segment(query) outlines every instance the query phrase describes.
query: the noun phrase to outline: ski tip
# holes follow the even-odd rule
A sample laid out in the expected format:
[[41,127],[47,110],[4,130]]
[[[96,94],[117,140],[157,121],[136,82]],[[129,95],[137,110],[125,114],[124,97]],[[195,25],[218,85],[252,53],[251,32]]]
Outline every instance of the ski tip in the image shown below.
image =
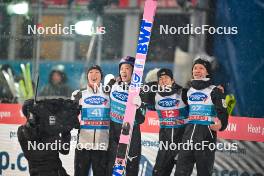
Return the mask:
[[115,164],[115,165],[113,169],[112,176],[124,176],[125,174],[125,166],[119,164]]

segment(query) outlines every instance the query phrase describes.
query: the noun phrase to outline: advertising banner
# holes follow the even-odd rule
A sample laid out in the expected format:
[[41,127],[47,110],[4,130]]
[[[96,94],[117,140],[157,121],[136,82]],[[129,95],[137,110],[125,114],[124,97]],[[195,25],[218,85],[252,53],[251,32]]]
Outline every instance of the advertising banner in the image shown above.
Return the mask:
[[[216,151],[213,176],[264,176],[264,170],[263,162],[264,154],[264,119],[260,118],[234,117],[229,117],[229,123],[227,129],[223,132],[218,132],[218,142],[226,145],[233,144],[237,147],[236,150],[225,149]],[[0,176],[24,176],[29,175],[27,161],[24,156],[17,139],[17,129],[21,124],[25,123],[25,119],[22,114],[20,105],[16,104],[0,104],[0,140],[1,138],[0,147]],[[159,146],[158,138],[159,136],[159,120],[156,112],[148,110],[144,124],[141,125],[142,137],[142,152],[139,175],[142,176],[151,176],[157,153]],[[74,152],[77,139],[77,130],[71,131],[72,137],[70,154],[65,156],[61,155],[61,159],[65,168],[70,175],[73,175]],[[195,168],[192,175],[196,175]]]

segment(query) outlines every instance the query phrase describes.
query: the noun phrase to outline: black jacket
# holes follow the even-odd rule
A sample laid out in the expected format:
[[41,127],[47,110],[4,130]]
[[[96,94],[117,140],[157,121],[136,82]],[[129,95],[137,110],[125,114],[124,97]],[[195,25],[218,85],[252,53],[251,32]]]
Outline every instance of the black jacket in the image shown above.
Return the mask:
[[[207,141],[215,143],[217,137],[217,133],[209,128],[210,127],[206,125],[192,124],[187,124],[186,127],[183,137],[185,141],[191,139],[195,142]],[[221,91],[221,90],[216,87],[212,90],[211,94],[211,98],[214,105],[217,116],[221,122],[222,124],[220,131],[222,131],[226,129],[228,122],[228,116],[226,107],[224,107],[223,102],[224,98],[225,100],[225,96]],[[190,86],[197,90],[201,90],[206,88],[212,85],[211,81],[196,80],[192,80],[190,84]],[[187,96],[186,96],[184,101],[188,101]]]
[[[28,161],[29,167],[29,171],[30,175],[37,175],[43,173],[54,171],[57,173],[59,171],[62,176],[67,175],[65,171],[62,166],[62,163],[59,157],[59,153],[63,154],[65,155],[69,153],[70,147],[70,143],[71,137],[70,132],[64,134],[60,136],[39,136],[37,130],[31,127],[28,127],[28,125],[23,125],[18,128],[17,134],[20,145],[24,154],[24,155]],[[56,142],[60,143],[61,146],[65,145],[65,148],[61,147],[58,146],[57,148],[51,148],[51,145],[47,145],[47,143],[54,143]],[[48,146],[48,148],[46,148],[42,149],[43,146]]]

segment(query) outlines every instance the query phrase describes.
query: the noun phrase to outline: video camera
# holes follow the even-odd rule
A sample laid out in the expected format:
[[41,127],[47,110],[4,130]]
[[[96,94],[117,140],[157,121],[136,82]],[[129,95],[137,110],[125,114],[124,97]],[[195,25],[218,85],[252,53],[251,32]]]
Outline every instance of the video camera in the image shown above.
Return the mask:
[[80,112],[81,108],[78,102],[72,100],[59,98],[60,99],[46,99],[38,101],[35,104],[33,99],[26,100],[22,106],[22,110],[23,114],[27,117],[27,122],[28,126],[38,129],[38,134],[42,135],[53,136],[59,135],[61,133],[69,132],[74,128],[79,129],[80,127],[78,116]]

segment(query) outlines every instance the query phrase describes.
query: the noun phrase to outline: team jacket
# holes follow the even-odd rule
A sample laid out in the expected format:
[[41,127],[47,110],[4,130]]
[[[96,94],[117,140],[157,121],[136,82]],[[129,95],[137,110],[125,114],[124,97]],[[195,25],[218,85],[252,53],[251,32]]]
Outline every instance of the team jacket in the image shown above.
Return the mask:
[[[187,116],[188,114],[188,107],[186,106],[187,102],[184,102],[183,99],[187,99],[182,96],[186,96],[187,90],[176,84],[173,84],[171,91],[167,92],[160,92],[156,90],[153,91],[148,93],[148,96],[147,105],[150,110],[154,110],[157,111],[160,125],[159,140],[165,142],[165,141],[174,142],[180,142],[183,134]],[[158,83],[150,83],[152,84],[148,86],[150,86]]]
[[79,147],[84,148],[88,150],[107,150],[109,143],[109,137],[110,115],[109,117],[110,109],[110,101],[109,96],[104,93],[102,87],[98,88],[98,92],[94,92],[92,88],[88,87],[84,90],[77,90],[72,93],[72,98],[79,101],[79,103],[82,107],[80,121],[80,128],[78,138],[78,143]]
[[183,101],[188,101],[189,108],[188,123],[185,130],[184,137],[185,140],[192,140],[195,142],[207,141],[212,142],[216,142],[216,132],[211,130],[209,126],[214,123],[214,118],[218,117],[222,124],[220,131],[224,130],[226,128],[228,121],[228,115],[226,109],[225,101],[225,97],[223,93],[216,86],[212,85],[210,80],[206,81],[200,80],[194,80],[191,82],[191,86],[187,93],[187,99]]

